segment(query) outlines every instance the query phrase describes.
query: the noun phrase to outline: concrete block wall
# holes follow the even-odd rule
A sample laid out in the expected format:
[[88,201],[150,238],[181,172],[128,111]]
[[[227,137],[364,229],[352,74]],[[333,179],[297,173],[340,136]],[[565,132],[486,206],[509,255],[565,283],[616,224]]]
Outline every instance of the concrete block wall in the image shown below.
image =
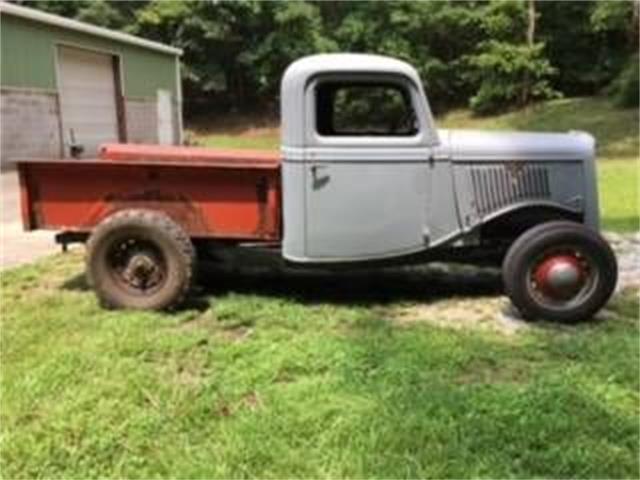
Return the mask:
[[0,168],[6,170],[14,168],[13,160],[17,158],[52,157],[60,157],[62,152],[60,133],[58,97],[56,93],[42,90],[15,88],[1,88],[0,93],[0,133],[1,137],[0,154]]

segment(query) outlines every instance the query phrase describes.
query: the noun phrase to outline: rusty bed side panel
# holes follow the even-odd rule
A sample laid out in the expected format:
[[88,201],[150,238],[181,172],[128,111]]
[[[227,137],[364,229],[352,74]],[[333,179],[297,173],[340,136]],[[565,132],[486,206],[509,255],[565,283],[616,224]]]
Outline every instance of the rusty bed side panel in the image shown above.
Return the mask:
[[193,237],[247,240],[279,240],[281,228],[280,209],[280,168],[227,168],[166,164],[144,164],[140,162],[70,161],[46,162],[28,161],[19,163],[22,192],[23,222],[26,229],[50,229],[88,232],[105,218],[117,211],[134,208],[143,208],[163,211],[181,225]]

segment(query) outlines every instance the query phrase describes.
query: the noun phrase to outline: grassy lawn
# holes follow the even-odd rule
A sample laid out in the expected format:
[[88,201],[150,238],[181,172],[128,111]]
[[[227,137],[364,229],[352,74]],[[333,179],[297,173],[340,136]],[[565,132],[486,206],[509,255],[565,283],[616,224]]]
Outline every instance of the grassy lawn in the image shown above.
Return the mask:
[[[462,270],[445,276],[432,269],[406,270],[344,275],[213,272],[183,310],[169,314],[101,310],[83,278],[82,252],[76,250],[1,274],[0,469],[2,478],[300,477],[575,478],[639,478],[640,335],[638,290],[622,291],[594,321],[579,325],[517,324],[500,319],[499,312],[506,307],[497,273],[489,271],[472,278]],[[445,126],[584,128],[599,136],[603,155],[599,164],[605,226],[619,230],[637,229],[637,115],[615,110],[599,100],[555,101],[545,107],[480,121],[458,111],[443,119]],[[212,145],[270,148],[278,144],[275,128],[248,132],[230,132],[202,137]],[[594,120],[619,123],[624,135]],[[575,119],[590,120],[593,129],[570,123]],[[549,124],[561,117],[569,124]]]
[[[293,277],[234,275],[217,277],[189,308],[174,314],[112,312],[100,309],[81,277],[81,254],[72,252],[3,274],[2,363],[2,470],[4,478],[56,477],[61,478],[178,476],[182,478],[227,477],[469,477],[638,478],[639,343],[636,292],[616,297],[604,320],[573,327],[540,325],[513,332],[503,331],[492,312],[476,314],[475,324],[455,327],[483,303],[495,301],[495,280],[464,287],[443,283],[425,273],[388,273],[351,277]],[[431,309],[457,312],[445,327],[410,311],[426,303]]]
[[618,159],[599,163],[598,167],[600,202],[602,227],[607,230],[627,232],[640,230],[640,223],[638,195],[638,187],[640,179],[640,165],[637,159],[619,160]]

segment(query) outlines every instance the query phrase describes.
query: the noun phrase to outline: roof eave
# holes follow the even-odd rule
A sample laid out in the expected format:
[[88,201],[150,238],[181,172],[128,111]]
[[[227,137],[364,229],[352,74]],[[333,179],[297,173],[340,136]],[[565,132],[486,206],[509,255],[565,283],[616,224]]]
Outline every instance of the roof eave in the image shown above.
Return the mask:
[[172,55],[181,56],[183,51],[180,49],[125,33],[111,30],[75,20],[69,19],[59,16],[20,6],[2,1],[0,1],[0,13],[7,14],[55,26],[93,35],[111,39],[117,41],[134,45]]

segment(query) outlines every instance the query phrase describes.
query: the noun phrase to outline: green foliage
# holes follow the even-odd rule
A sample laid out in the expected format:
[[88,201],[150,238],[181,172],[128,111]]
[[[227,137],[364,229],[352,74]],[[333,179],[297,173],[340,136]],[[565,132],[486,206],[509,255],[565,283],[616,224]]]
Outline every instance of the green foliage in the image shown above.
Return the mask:
[[513,42],[519,39],[524,39],[524,33],[527,21],[526,16],[526,5],[524,1],[494,0],[487,3],[482,10],[481,26],[483,33],[493,40],[505,42]]
[[366,87],[362,88],[347,88],[338,90],[335,95],[333,117],[333,126],[337,132],[376,132],[381,133],[392,132],[397,133],[409,131],[411,126],[407,124],[407,117],[412,116],[410,104],[403,98],[400,90],[381,87]]
[[512,106],[521,106],[533,100],[545,100],[559,96],[558,92],[552,88],[549,79],[556,71],[543,55],[544,44],[539,43],[531,47],[527,45],[515,45],[503,42],[490,41],[481,45],[479,54],[469,57],[469,63],[473,69],[470,74],[479,84],[479,88],[476,94],[470,99],[470,106],[476,113],[485,114],[494,113],[508,108]]
[[576,2],[554,1],[535,1],[536,23],[534,45],[525,47],[528,21],[527,2],[515,0],[412,2],[355,2],[321,1],[262,2],[255,0],[236,2],[199,1],[191,2],[154,0],[119,2],[105,0],[65,2],[28,0],[25,5],[144,36],[182,48],[185,104],[189,113],[239,110],[243,111],[276,110],[281,74],[288,63],[301,56],[318,52],[347,51],[385,54],[409,61],[416,67],[426,86],[434,110],[441,111],[470,103],[479,112],[497,111],[555,95],[556,90],[567,96],[590,95],[598,92],[618,77],[632,55],[637,54],[637,3],[628,1]]
[[337,44],[323,34],[322,21],[319,10],[315,4],[295,1],[291,2],[267,2],[263,4],[264,14],[268,26],[263,37],[256,42],[255,48],[244,52],[237,60],[252,70],[253,79],[257,88],[257,92],[261,97],[276,100],[279,88],[279,80],[283,72],[289,63],[300,57],[317,53],[337,51]]
[[631,11],[633,2],[627,1],[588,1],[582,2],[560,1],[538,1],[537,6],[540,13],[539,28],[539,39],[545,42],[546,47],[545,52],[552,65],[557,68],[558,73],[553,82],[553,86],[567,95],[592,95],[598,93],[617,76],[630,56],[637,51],[637,17],[635,21]]
[[591,24],[595,32],[620,31],[624,31],[631,27],[630,21],[633,17],[633,1],[605,1],[601,2],[597,2],[593,8],[590,18]]
[[135,12],[145,6],[150,0],[123,0],[119,1],[97,0],[56,1],[48,0],[29,0],[21,3],[25,6],[35,8],[66,17],[75,19],[108,28],[125,30],[129,30],[135,23]]
[[410,62],[417,69],[427,88],[431,105],[438,112],[472,95],[472,87],[466,80],[464,73],[466,66],[463,61],[463,55],[475,47],[480,31],[482,11],[474,2],[362,2],[346,3],[337,11],[343,18],[332,31],[341,50],[382,54],[396,57]]

